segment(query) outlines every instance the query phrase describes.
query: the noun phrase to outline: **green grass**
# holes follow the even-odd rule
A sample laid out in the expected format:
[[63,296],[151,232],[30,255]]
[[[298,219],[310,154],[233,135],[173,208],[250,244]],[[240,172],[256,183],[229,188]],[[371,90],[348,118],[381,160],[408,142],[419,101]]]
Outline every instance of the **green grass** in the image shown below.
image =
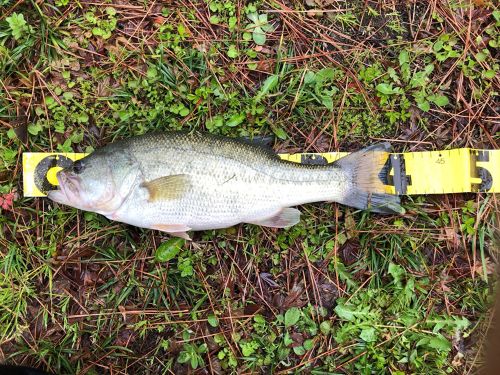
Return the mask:
[[493,273],[498,247],[498,202],[493,194],[406,197],[404,216],[376,216],[328,203],[303,206],[301,224],[286,230],[273,230],[250,225],[197,233],[191,243],[173,243],[162,233],[122,225],[94,214],[52,204],[48,199],[22,198],[21,151],[90,151],[109,142],[154,130],[197,129],[230,136],[275,135],[275,149],[281,152],[354,150],[382,139],[392,139],[398,151],[430,150],[457,147],[497,148],[498,56],[500,13],[491,2],[473,6],[474,20],[469,24],[470,3],[455,1],[438,5],[352,2],[347,5],[325,1],[256,1],[243,6],[236,0],[176,2],[164,7],[148,2],[93,5],[63,0],[48,2],[0,0],[0,189],[0,195],[14,193],[14,207],[0,210],[0,361],[33,365],[59,373],[176,373],[203,372],[348,374],[465,373],[482,365],[481,350],[496,279]]

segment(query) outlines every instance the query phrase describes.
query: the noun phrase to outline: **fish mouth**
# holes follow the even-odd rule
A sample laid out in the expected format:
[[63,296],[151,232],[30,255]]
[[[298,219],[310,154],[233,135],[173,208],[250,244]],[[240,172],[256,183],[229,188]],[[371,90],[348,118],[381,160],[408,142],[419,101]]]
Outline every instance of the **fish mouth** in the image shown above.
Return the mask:
[[81,181],[79,177],[71,174],[65,171],[66,170],[62,170],[57,173],[56,177],[59,183],[59,189],[49,191],[47,195],[49,199],[59,203],[68,204],[74,204],[80,200],[79,193]]

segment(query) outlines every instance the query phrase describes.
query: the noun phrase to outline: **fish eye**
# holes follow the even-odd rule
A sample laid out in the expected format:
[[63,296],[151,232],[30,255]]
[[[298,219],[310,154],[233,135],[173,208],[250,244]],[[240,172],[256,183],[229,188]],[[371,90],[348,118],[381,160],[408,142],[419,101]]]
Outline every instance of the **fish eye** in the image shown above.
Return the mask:
[[72,168],[74,173],[78,174],[82,172],[84,168],[84,163],[82,161],[78,160],[76,161],[75,161]]

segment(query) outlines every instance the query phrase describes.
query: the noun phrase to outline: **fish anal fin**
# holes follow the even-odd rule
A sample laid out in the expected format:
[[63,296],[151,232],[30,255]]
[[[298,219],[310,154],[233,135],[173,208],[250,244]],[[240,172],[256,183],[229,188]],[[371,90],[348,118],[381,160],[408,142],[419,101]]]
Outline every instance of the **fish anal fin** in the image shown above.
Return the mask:
[[181,224],[155,224],[151,226],[151,229],[162,231],[174,236],[186,239],[187,240],[191,240],[191,239],[187,233],[187,231],[191,230],[191,228],[185,225]]
[[142,187],[146,188],[149,194],[148,200],[151,202],[176,199],[181,198],[190,186],[189,176],[184,174],[180,174],[178,175],[171,175],[162,177],[146,182],[142,183]]
[[182,238],[188,241],[191,241],[191,238],[187,232],[171,232],[170,235],[177,237]]
[[249,221],[249,223],[268,227],[279,228],[285,228],[290,227],[299,223],[300,219],[300,210],[293,208],[282,208],[279,212],[272,216],[264,219],[259,220],[255,220]]

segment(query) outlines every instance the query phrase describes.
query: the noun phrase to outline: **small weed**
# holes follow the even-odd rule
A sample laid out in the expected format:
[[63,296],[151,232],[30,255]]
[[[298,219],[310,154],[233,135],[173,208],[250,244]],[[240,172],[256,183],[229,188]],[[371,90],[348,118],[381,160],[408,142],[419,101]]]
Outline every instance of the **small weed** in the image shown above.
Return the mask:
[[17,41],[21,41],[21,40],[34,32],[32,26],[28,25],[22,13],[20,14],[14,12],[13,14],[5,19],[9,26],[12,37]]
[[268,15],[264,13],[265,14],[259,14],[256,12],[246,14],[251,23],[247,24],[245,28],[248,31],[243,34],[243,39],[247,41],[252,40],[259,46],[265,45],[267,37],[266,38],[266,33],[271,32],[275,29],[268,21]]
[[112,36],[112,32],[115,30],[117,23],[116,17],[116,12],[115,8],[109,6],[104,8],[102,17],[96,16],[96,10],[87,11],[84,16],[86,21],[88,22],[91,28],[91,34],[94,36],[100,37],[104,39],[108,39]]

